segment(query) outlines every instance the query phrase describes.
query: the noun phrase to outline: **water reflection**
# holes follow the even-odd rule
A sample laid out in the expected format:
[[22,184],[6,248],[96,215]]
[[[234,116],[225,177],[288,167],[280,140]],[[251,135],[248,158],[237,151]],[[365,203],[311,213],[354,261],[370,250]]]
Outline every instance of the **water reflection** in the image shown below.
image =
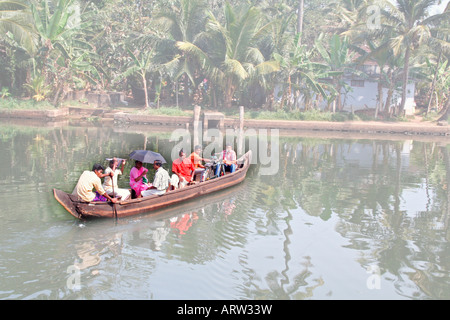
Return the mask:
[[[289,164],[301,163],[301,170],[294,172],[300,182],[296,185],[299,189],[301,196],[297,198],[299,204],[309,214],[327,221],[334,213],[340,217],[335,229],[350,243],[345,246],[363,254],[358,260],[361,265],[366,268],[375,263],[379,266],[382,274],[394,281],[399,294],[408,297],[420,298],[449,296],[448,264],[442,262],[448,259],[448,242],[449,192],[448,188],[449,176],[448,145],[437,146],[406,141],[389,143],[377,142],[353,142],[342,144],[286,145],[286,168]],[[416,290],[406,290],[411,280],[416,286]],[[436,255],[431,261],[429,254]],[[430,246],[430,241],[438,245]],[[294,171],[286,169],[292,175]]]
[[[410,140],[364,140],[288,137],[280,137],[279,170],[276,175],[260,175],[258,165],[252,166],[245,181],[237,187],[160,211],[119,220],[76,221],[52,198],[52,187],[71,192],[81,172],[110,156],[127,157],[130,150],[146,148],[160,152],[168,160],[175,142],[170,140],[170,133],[141,133],[108,127],[36,127],[1,125],[0,130],[0,199],[4,205],[1,210],[0,257],[1,299],[91,299],[100,298],[129,299],[337,299],[371,298],[450,299],[448,243],[449,239],[450,163],[448,143]],[[67,287],[69,265],[80,269],[81,289],[73,290]],[[127,188],[130,163],[118,185]],[[380,288],[369,289],[368,278],[378,277]]]

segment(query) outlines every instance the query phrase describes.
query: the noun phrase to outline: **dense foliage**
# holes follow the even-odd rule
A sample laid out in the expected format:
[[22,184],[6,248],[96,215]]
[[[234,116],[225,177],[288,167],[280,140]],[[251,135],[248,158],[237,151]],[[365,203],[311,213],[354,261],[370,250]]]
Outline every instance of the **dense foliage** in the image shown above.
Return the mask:
[[[375,62],[379,68],[378,86],[402,92],[402,103],[396,107],[399,114],[403,111],[407,81],[416,80],[418,106],[428,112],[434,109],[446,116],[450,101],[449,46],[450,9],[436,6],[442,2],[435,0],[399,0],[395,2],[383,0],[249,0],[245,1],[167,0],[16,0],[0,2],[0,87],[3,96],[30,97],[36,100],[47,100],[56,105],[72,90],[122,91],[130,94],[144,90],[146,106],[175,105],[188,108],[196,103],[207,108],[229,110],[239,105],[266,110],[311,110],[324,101],[330,111],[343,109],[340,92],[347,90],[343,78],[352,74],[365,77],[363,65],[365,61]],[[377,112],[389,112],[390,96],[385,101],[379,100]]]

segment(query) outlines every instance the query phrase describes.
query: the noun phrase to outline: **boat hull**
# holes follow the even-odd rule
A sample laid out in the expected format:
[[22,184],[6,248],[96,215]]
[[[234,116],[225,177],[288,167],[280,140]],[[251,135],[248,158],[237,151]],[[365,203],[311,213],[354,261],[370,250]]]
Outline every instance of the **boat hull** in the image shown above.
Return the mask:
[[72,195],[60,190],[54,189],[53,191],[56,199],[70,214],[79,219],[83,219],[91,217],[106,218],[118,218],[125,217],[156,210],[199,197],[239,184],[245,179],[252,157],[251,150],[237,160],[241,164],[240,168],[233,173],[227,174],[221,177],[213,179],[183,188],[167,192],[162,195],[154,195],[147,197],[117,202],[115,205],[110,202],[101,202],[89,203],[79,201],[76,196]]

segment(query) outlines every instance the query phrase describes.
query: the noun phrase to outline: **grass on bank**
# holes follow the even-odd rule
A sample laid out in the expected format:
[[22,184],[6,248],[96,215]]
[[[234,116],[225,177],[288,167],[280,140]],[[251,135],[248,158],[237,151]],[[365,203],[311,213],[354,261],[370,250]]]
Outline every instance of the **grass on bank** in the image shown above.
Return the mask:
[[[304,121],[324,121],[333,122],[356,121],[381,121],[406,122],[410,120],[410,117],[396,117],[388,119],[376,119],[371,115],[367,113],[335,112],[323,111],[315,109],[306,111],[291,111],[280,109],[275,111],[261,110],[247,110],[244,115],[245,119],[266,120],[281,120]],[[184,116],[193,117],[193,107],[184,109],[176,106],[161,106],[158,108],[153,107],[148,109],[144,109],[140,106],[130,106],[113,108],[111,110],[118,110],[134,114],[151,115],[180,116]],[[19,99],[10,97],[0,99],[0,110],[53,110],[56,108],[50,102],[46,101],[37,102],[32,99]],[[60,108],[70,106],[88,108],[95,108],[86,103],[75,101],[64,101]],[[239,114],[238,110],[234,109],[229,111],[225,110],[219,110],[228,117],[235,118],[239,118]],[[423,117],[422,121],[434,121],[440,116],[435,112],[427,115]],[[202,108],[203,112],[209,110]]]
[[[315,121],[333,121],[364,120],[354,114],[348,113],[334,113],[317,110],[306,111],[290,111],[280,110],[276,111],[256,110],[245,111],[244,118],[246,119],[269,120],[292,120]],[[151,108],[143,110],[137,110],[132,112],[136,114],[153,115],[182,116],[193,116],[193,110],[186,110],[176,107],[163,106],[159,108]],[[235,110],[229,112],[221,110],[227,117],[238,118],[240,114]],[[206,109],[201,111],[207,111]]]
[[50,102],[46,101],[40,101],[38,102],[32,99],[18,99],[10,97],[0,99],[0,110],[11,110],[9,111],[16,110],[54,110],[55,108]]
[[[246,111],[244,115],[245,119],[266,120],[280,120],[303,121],[324,121],[333,122],[356,121],[408,121],[405,117],[386,119],[376,119],[372,116],[367,114],[361,113],[360,114],[348,112],[336,112],[324,111],[315,109],[311,110],[303,111],[298,110],[294,111],[289,111],[281,109],[276,111],[258,110],[254,110]],[[228,115],[232,117],[238,117],[240,116],[236,113]]]
[[247,111],[244,116],[246,119],[267,120],[279,120],[314,121],[326,121],[339,122],[352,120],[357,121],[363,120],[360,117],[354,114],[345,112],[334,113],[326,111],[315,110],[301,111],[287,111],[283,110],[271,111],[262,110],[260,111]]
[[154,115],[179,116],[187,116],[192,117],[193,115],[193,110],[184,110],[178,107],[172,107],[162,106],[158,108],[152,108],[137,110],[132,111],[133,114]]
[[[244,119],[269,120],[287,120],[320,121],[347,121],[374,120],[373,118],[360,116],[346,112],[335,113],[317,110],[301,111],[287,111],[282,109],[277,111],[257,110],[250,110],[245,112]],[[118,107],[113,109],[134,114],[151,115],[180,116],[184,116],[193,117],[193,107],[185,109],[175,106],[161,106],[158,108],[153,107],[143,110],[141,106]],[[20,99],[9,97],[0,100],[0,110],[54,110],[55,108],[52,104],[47,101],[42,101],[38,102],[31,99]],[[87,108],[95,108],[86,103],[75,101],[64,101],[60,107],[67,107],[69,106]],[[234,109],[229,111],[220,110],[228,117],[239,118],[239,112]],[[208,110],[202,108],[202,112]]]
[[[244,119],[266,120],[297,120],[310,121],[349,121],[353,120],[355,121],[374,120],[374,117],[360,116],[347,112],[334,113],[330,112],[317,110],[301,111],[291,111],[279,110],[275,111],[261,110],[252,110],[244,112]],[[193,116],[193,109],[184,109],[174,106],[162,106],[159,108],[152,108],[132,111],[136,114],[155,115],[180,116]],[[220,112],[224,113],[226,117],[239,118],[239,114],[238,110],[234,109],[229,111],[224,110],[220,110]],[[202,109],[202,111],[213,111],[206,109]]]

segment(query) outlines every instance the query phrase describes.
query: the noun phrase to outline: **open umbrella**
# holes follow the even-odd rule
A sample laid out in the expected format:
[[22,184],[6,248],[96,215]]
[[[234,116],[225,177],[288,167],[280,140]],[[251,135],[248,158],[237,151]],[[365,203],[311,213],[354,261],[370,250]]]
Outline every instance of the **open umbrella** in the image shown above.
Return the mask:
[[154,163],[155,160],[159,160],[163,163],[167,163],[163,156],[159,153],[148,150],[136,150],[129,154],[131,159],[137,160],[142,162],[145,163]]

